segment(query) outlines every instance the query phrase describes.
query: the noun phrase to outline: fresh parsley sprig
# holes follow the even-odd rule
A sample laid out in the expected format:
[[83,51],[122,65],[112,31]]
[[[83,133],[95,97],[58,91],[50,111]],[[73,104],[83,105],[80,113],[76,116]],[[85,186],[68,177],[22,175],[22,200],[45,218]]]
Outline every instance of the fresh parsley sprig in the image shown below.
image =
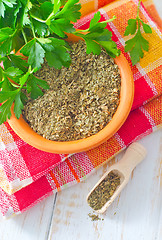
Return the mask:
[[126,41],[125,50],[125,52],[130,52],[131,59],[132,61],[132,65],[134,65],[141,60],[139,59],[142,58],[143,58],[144,54],[143,50],[148,52],[149,48],[149,42],[142,36],[141,27],[143,27],[143,29],[146,34],[151,33],[152,33],[151,27],[147,24],[142,21],[139,16],[139,12],[141,1],[142,0],[139,0],[137,11],[137,15],[136,19],[129,19],[128,21],[128,25],[124,34],[124,36],[133,35],[134,35],[134,37]]
[[120,51],[117,47],[116,43],[112,40],[112,32],[111,32],[107,29],[106,28],[107,23],[113,21],[116,17],[114,16],[113,18],[103,22],[99,22],[101,16],[100,12],[96,12],[98,13],[95,13],[93,18],[91,19],[89,28],[84,30],[80,30],[73,33],[73,34],[82,38],[85,40],[87,47],[87,54],[90,54],[91,52],[94,54],[99,55],[101,52],[101,48],[104,48],[109,55],[114,58],[115,57],[120,55]]
[[[101,18],[100,13],[96,13],[90,23],[89,29],[76,31],[73,23],[77,21],[81,17],[79,0],[24,0],[0,0],[0,62],[3,62],[3,67],[0,65],[0,104],[0,124],[4,122],[11,117],[11,107],[14,102],[14,112],[17,118],[19,118],[22,112],[23,107],[27,100],[27,95],[34,99],[43,94],[43,89],[48,89],[49,87],[46,81],[39,79],[33,74],[40,69],[45,59],[49,65],[57,69],[61,69],[62,66],[69,67],[71,62],[70,53],[70,47],[66,41],[67,33],[71,33],[78,36],[82,37],[85,41],[87,45],[87,53],[99,54],[103,46],[110,56],[115,57],[119,55],[120,53],[116,45],[111,38],[111,32],[105,29],[107,22],[112,21],[113,19],[103,22],[99,22],[100,18]],[[20,52],[17,56],[17,52],[20,48]]]
[[[35,70],[36,69],[31,69],[30,65],[26,73],[19,69],[25,67],[26,70],[26,63],[25,61],[21,59],[21,61],[24,61],[24,66],[22,62],[20,68],[12,67],[14,66],[8,67],[5,71],[1,66],[0,71],[0,88],[2,89],[0,92],[0,101],[2,104],[0,107],[0,123],[2,123],[6,121],[6,119],[11,117],[11,107],[14,102],[14,112],[16,117],[19,118],[22,112],[23,107],[27,100],[27,95],[26,97],[25,93],[21,90],[26,89],[28,94],[29,92],[32,99],[33,98],[34,99],[41,95],[43,95],[41,88],[46,89],[50,88],[49,87],[46,81],[36,78],[33,74]],[[14,63],[18,63],[20,59],[17,55],[15,59],[14,55],[10,58],[12,58]]]

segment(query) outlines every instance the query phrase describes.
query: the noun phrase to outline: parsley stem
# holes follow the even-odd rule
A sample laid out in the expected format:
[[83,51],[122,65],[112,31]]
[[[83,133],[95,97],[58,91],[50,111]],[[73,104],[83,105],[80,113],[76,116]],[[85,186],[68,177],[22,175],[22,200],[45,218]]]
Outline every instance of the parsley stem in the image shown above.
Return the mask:
[[111,17],[113,18],[100,22],[103,23],[107,23],[111,22],[116,19],[116,16]]
[[14,37],[14,36],[16,33],[18,29],[16,28],[13,34],[11,35],[10,36],[10,37]]
[[137,11],[137,15],[136,19],[139,19],[139,13],[141,2],[141,0],[139,0],[138,5]]
[[82,30],[78,30],[74,32],[72,32],[72,34],[77,35],[77,33],[88,32],[89,31],[89,27],[88,29]]
[[46,21],[37,17],[33,16],[30,12],[30,16],[34,19],[40,22],[45,23],[46,23]]
[[[116,16],[111,17],[113,18],[100,22],[101,23],[107,23],[111,22],[116,19]],[[88,28],[84,30],[79,30],[76,32],[71,33],[74,34],[84,32],[89,32],[89,28]]]
[[31,22],[31,27],[34,38],[36,38],[35,32],[34,29],[33,24]]
[[48,26],[47,22],[48,23],[53,17],[54,15],[54,13],[52,12],[45,21]]
[[25,44],[27,44],[28,40],[27,42],[27,38],[23,29],[21,29],[23,37],[24,37]]

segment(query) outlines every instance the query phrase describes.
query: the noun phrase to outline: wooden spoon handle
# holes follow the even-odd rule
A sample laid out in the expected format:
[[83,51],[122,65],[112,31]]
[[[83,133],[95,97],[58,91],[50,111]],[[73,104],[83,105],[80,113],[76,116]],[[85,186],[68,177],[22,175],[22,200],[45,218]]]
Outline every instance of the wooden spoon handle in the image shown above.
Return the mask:
[[143,160],[147,153],[145,148],[140,144],[136,142],[134,143],[132,143],[127,149],[122,159],[115,165],[113,167],[119,170],[124,173],[124,175],[129,177],[132,171],[136,166],[138,164]]

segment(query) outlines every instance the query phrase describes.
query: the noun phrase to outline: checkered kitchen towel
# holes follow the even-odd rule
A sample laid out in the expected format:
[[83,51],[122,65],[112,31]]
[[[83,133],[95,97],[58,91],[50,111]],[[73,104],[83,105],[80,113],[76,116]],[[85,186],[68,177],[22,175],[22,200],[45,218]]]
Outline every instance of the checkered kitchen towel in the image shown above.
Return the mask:
[[[124,53],[124,44],[128,37],[124,37],[124,32],[129,18],[135,18],[138,1],[134,0],[111,1],[109,0],[100,1],[92,0],[81,0],[82,6],[82,14],[88,13],[93,11],[104,4],[110,3],[99,10],[103,20],[110,18],[115,14],[117,19],[108,24],[108,29],[112,31],[113,35],[113,39],[124,54],[130,65],[133,73],[135,86],[135,96],[132,110],[124,124],[114,136],[102,145],[92,150],[85,152],[69,156],[48,153],[35,149],[26,143],[16,135],[7,123],[0,125],[0,209],[3,215],[7,216],[19,213],[24,211],[52,193],[63,189],[84,179],[98,167],[110,159],[119,152],[127,147],[131,143],[145,136],[158,129],[162,123],[162,39],[161,32],[158,23],[161,23],[151,0],[143,1],[147,9],[142,5],[140,11],[140,15],[144,22],[149,23],[154,33],[148,34],[144,37],[150,42],[150,50],[140,62],[135,66],[132,67],[129,54]],[[95,14],[93,12],[79,20],[76,24],[76,28],[86,28],[89,24],[91,17]],[[151,11],[151,18],[146,10]],[[156,15],[156,24],[153,19]]]

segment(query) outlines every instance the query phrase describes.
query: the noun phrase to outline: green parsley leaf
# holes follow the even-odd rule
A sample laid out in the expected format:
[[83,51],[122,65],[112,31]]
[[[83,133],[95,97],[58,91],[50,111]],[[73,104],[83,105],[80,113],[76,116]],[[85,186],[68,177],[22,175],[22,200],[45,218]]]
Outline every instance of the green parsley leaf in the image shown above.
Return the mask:
[[12,63],[8,57],[6,57],[3,61],[3,66],[5,70],[13,65],[12,64]]
[[59,10],[61,6],[61,1],[59,0],[54,0],[54,6],[53,13],[56,14]]
[[89,29],[92,29],[92,27],[96,26],[96,25],[100,19],[101,17],[100,12],[96,12],[98,13],[95,13],[93,18],[92,18],[90,22],[90,26]]
[[9,98],[7,101],[0,106],[0,125],[8,119],[10,119],[11,115],[11,111],[10,109],[14,101],[14,98]]
[[5,7],[2,1],[0,1],[0,18],[2,16],[4,18]]
[[38,97],[43,95],[43,93],[36,81],[35,82],[35,78],[32,74],[29,78],[29,79],[27,83],[28,93],[30,93],[30,97],[33,99],[39,98]]
[[12,28],[8,27],[0,29],[0,42],[2,42],[6,40],[11,37],[14,32],[14,30]]
[[42,20],[46,20],[52,12],[53,8],[53,4],[50,2],[46,1],[38,5],[37,4],[33,4],[32,9],[30,11],[31,17],[35,19],[36,20],[40,21],[42,18]]
[[143,49],[144,50],[148,52],[149,48],[149,43],[141,34],[140,38],[140,42],[141,46]]
[[93,32],[99,32],[104,31],[102,30],[106,27],[107,23],[105,22],[99,22],[99,21],[101,17],[101,15],[99,11],[96,13],[95,13],[93,18],[92,18],[90,22],[90,26],[88,30],[88,31]]
[[17,94],[19,90],[18,89],[14,91],[1,91],[0,94],[0,103],[2,103],[9,99],[10,98],[14,96],[16,96],[16,94]]
[[3,91],[13,91],[14,89],[12,85],[6,76],[4,75],[3,83],[2,86],[1,86]]
[[44,61],[45,52],[44,50],[39,43],[35,42],[35,43],[31,48],[31,49],[28,60],[29,65],[33,66],[31,67],[34,68],[38,68],[38,70],[41,66],[41,65]]
[[49,90],[49,86],[48,83],[44,80],[38,78],[33,75],[30,77],[32,77],[32,81],[35,81],[36,84],[43,89],[47,90],[48,88]]
[[124,36],[128,36],[129,34],[133,34],[131,35],[135,34],[135,33],[137,29],[137,23],[136,19],[129,19],[128,22],[128,26],[127,26],[125,31]]
[[132,64],[135,65],[138,61],[139,63],[140,58],[143,58],[144,55],[143,50],[148,51],[149,47],[149,45],[148,41],[144,38],[143,37],[141,34],[140,30],[138,29],[137,33],[136,33],[135,37],[132,38],[127,41],[126,42],[125,50],[126,52],[130,51],[130,55],[132,60]]
[[21,49],[24,44],[25,44],[24,39],[22,36],[22,35],[21,31],[17,31],[17,32],[12,38],[12,50],[13,48],[15,53]]
[[49,66],[54,67],[57,69],[61,69],[62,66],[69,67],[71,62],[70,54],[66,51],[66,48],[62,46],[58,46],[58,47],[54,49],[51,51],[47,51],[46,54],[46,58],[49,65]]
[[[51,41],[49,45],[48,43],[49,48],[52,50],[57,47],[60,46],[65,46],[66,44],[65,40],[52,37],[47,38]],[[51,51],[49,49],[46,50]],[[43,46],[45,46],[44,44]],[[47,44],[46,45],[47,47]]]
[[[80,30],[74,33],[72,33],[84,39],[86,43],[87,47],[87,51],[86,52],[87,54],[91,53],[99,55],[101,51],[102,46],[110,56],[114,58],[115,57],[120,55],[120,50],[117,49],[117,46],[115,42],[111,40],[112,34],[108,29],[105,29],[107,23],[103,22],[97,22],[100,20],[101,16],[100,12],[96,12],[98,13],[94,14],[94,18],[92,20],[91,18],[90,26],[88,29],[84,30]],[[82,32],[86,33],[87,34],[82,34]]]
[[42,44],[51,43],[51,40],[48,38],[37,38],[37,41]]
[[7,118],[10,119],[11,115],[11,110],[10,110],[12,105],[19,90],[18,88],[17,90],[13,91],[7,91],[9,92],[1,91],[0,94],[0,101],[2,104],[0,107],[0,124],[1,124],[7,120]]
[[[15,0],[15,5],[13,1],[9,2],[11,1],[6,1],[5,3],[3,0],[0,0],[0,2],[3,2],[3,6],[5,7],[5,11],[3,7],[2,8],[2,15],[5,15],[1,17],[0,18],[0,28],[9,27],[11,27],[15,29],[16,27],[16,23],[18,15],[19,12],[22,5],[21,4],[20,0]],[[1,13],[1,9],[0,7],[0,11]],[[8,2],[8,4],[5,4]],[[11,4],[13,6],[11,7]],[[9,4],[10,6],[9,5],[8,7]]]
[[[7,84],[8,85],[10,86],[11,85],[15,87],[17,87],[19,85],[19,81],[21,80],[19,80],[23,73],[23,71],[22,71],[18,68],[16,68],[12,66],[9,67],[3,71],[3,77],[5,77],[10,79],[13,81],[9,81],[9,84],[6,78]],[[4,84],[3,86],[3,91],[4,89]]]
[[66,50],[64,51],[69,50],[70,50],[70,48],[68,44],[64,40],[55,38],[47,38],[51,41],[50,43],[42,44],[41,45],[46,52],[50,52],[55,51],[55,49],[59,47],[59,46],[64,48]]
[[141,22],[145,33],[152,33],[152,30],[150,26],[142,21],[143,20],[140,20]]
[[121,50],[117,49],[117,46],[115,42],[111,40],[112,41],[98,41],[98,42],[106,51],[110,57],[115,58],[115,57],[120,55],[120,51]]
[[89,54],[92,52],[94,54],[99,55],[101,52],[101,48],[99,44],[98,44],[94,41],[90,40],[86,38],[85,39],[85,40],[87,47],[86,53]]
[[10,8],[12,8],[15,3],[16,5],[16,0],[0,0],[0,18],[2,16],[4,19],[4,15],[6,7],[7,6]]
[[38,68],[38,70],[41,66],[41,65],[44,61],[45,52],[41,45],[39,44],[41,43],[36,42],[36,39],[33,39],[25,45],[21,50],[20,52],[24,54],[22,55],[28,56],[28,64],[32,66],[32,68]]
[[143,58],[144,53],[143,52],[139,43],[140,42],[136,42],[135,46],[134,47],[131,51],[130,53],[132,60],[132,64],[135,65],[138,61],[139,63],[140,57]]
[[23,56],[19,56],[14,54],[10,54],[9,57],[11,60],[12,65],[17,68],[18,68],[24,72],[28,71],[27,70],[27,67],[28,65],[26,61],[21,57]]
[[32,7],[32,3],[28,0],[25,4],[24,2],[24,6],[26,7],[22,8],[21,13],[22,16],[21,21],[21,25],[23,26],[31,24],[31,22],[29,16],[29,11]]
[[71,33],[75,31],[75,30],[73,26],[68,19],[56,19],[51,21],[49,26],[52,31],[60,37],[64,38],[67,35],[63,32]]
[[[81,16],[81,14],[79,10],[81,9],[81,4],[76,4],[80,1],[78,0],[68,0],[65,4],[61,11],[57,14],[56,15],[55,17],[56,19],[61,18],[67,19],[73,22],[76,22]],[[60,0],[57,0],[54,2],[58,1]]]
[[3,56],[4,56],[10,53],[12,48],[12,39],[8,39],[4,41],[0,46],[0,55]]
[[12,8],[15,3],[16,5],[16,0],[0,0],[4,2],[2,3],[5,3],[8,7]]
[[23,72],[18,68],[13,67],[9,67],[5,72],[5,76],[6,75],[9,77],[16,77],[22,75]]
[[21,53],[25,56],[29,56],[31,48],[34,44],[36,41],[37,40],[33,39],[32,40],[28,42],[28,43],[23,46],[20,52]]
[[27,81],[30,74],[28,71],[27,73],[20,78],[20,86],[23,87],[23,86]]
[[29,25],[31,23],[29,18],[28,13],[27,14],[28,10],[27,9],[27,12],[26,12],[24,12],[22,24],[24,26],[25,25]]
[[25,104],[26,103],[28,99],[24,92],[21,91],[20,94],[21,100],[23,104],[24,106]]
[[147,24],[142,21],[139,16],[139,12],[141,1],[139,1],[137,11],[137,15],[136,19],[129,19],[128,22],[128,26],[127,26],[125,31],[124,36],[128,36],[130,34],[135,36],[125,42],[125,52],[130,52],[131,59],[132,61],[132,65],[134,65],[138,62],[139,62],[141,57],[142,59],[144,55],[143,49],[144,51],[148,51],[149,49],[149,42],[142,36],[141,29],[141,23],[145,33],[152,33],[151,27]]
[[64,40],[55,38],[49,38],[51,41],[51,43],[46,44],[42,44],[42,46],[46,52],[45,56],[47,61],[49,65],[49,66],[54,67],[57,69],[61,69],[62,66],[69,67],[69,66],[71,62],[70,54],[66,51],[70,49],[68,45]]
[[22,115],[22,111],[24,107],[21,97],[21,92],[19,91],[17,95],[16,94],[14,101],[15,99],[14,106],[14,111],[16,118],[18,118],[19,120],[21,113]]
[[134,46],[136,42],[137,36],[135,35],[134,37],[130,39],[125,42],[126,46],[125,44],[125,52],[131,51]]
[[50,2],[47,1],[43,3],[40,7],[40,15],[44,18],[42,19],[47,19],[50,14],[52,13],[53,7],[54,5]]
[[44,23],[37,21],[34,19],[32,20],[34,27],[35,31],[38,35],[42,37],[45,36],[46,36],[47,32],[47,30],[48,26]]

